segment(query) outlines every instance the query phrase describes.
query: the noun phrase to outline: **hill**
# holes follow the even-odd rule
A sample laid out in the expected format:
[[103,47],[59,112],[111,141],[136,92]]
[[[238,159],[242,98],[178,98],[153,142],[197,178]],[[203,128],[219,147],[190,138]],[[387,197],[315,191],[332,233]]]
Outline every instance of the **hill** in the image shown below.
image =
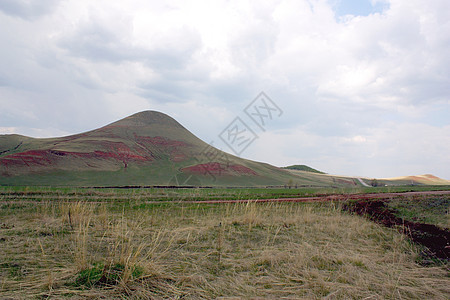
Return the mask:
[[307,172],[297,170],[283,169],[264,163],[243,159],[221,151],[205,143],[168,115],[154,111],[144,111],[91,131],[64,137],[40,139],[15,134],[11,135],[0,135],[0,185],[64,186],[224,186],[246,187],[257,186],[288,186],[329,187],[362,186],[355,178],[319,174],[314,168]]
[[304,165],[292,165],[290,166],[284,167],[281,169],[285,169],[294,170],[303,171],[315,173],[322,174],[327,174],[325,173],[317,170],[308,166]]
[[399,185],[450,185],[450,181],[445,179],[440,178],[431,174],[425,174],[423,175],[407,176],[390,178],[380,179],[381,182],[395,183]]
[[64,137],[40,139],[16,135],[0,135],[0,185],[94,186],[161,185],[194,186],[253,186],[284,185],[288,182],[306,185],[331,186],[334,182],[326,177],[321,180],[292,174],[285,170],[263,163],[243,159],[218,150],[199,139],[175,120],[167,115],[156,111],[144,111],[92,131]]

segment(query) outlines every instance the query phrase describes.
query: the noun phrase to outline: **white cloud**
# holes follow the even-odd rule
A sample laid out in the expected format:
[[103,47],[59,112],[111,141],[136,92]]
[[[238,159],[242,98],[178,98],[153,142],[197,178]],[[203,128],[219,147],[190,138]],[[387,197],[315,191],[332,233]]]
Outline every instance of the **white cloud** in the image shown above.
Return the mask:
[[38,1],[22,0],[2,0],[0,3],[0,10],[9,15],[16,17],[22,18],[28,20],[32,20],[41,17],[50,13],[55,9],[61,0],[42,0]]
[[0,127],[0,132],[2,132],[2,134],[14,134],[18,133],[18,128],[14,127]]
[[[450,2],[445,0],[426,2],[418,0],[373,1],[373,13],[340,16],[333,1],[282,0],[261,2],[243,1],[175,1],[167,2],[136,0],[124,2],[75,0],[55,1],[48,0],[37,3],[26,1],[5,1],[0,4],[0,37],[4,42],[0,50],[0,129],[6,134],[11,126],[28,134],[39,133],[32,128],[43,128],[47,132],[76,132],[91,129],[144,109],[156,109],[172,115],[199,136],[208,141],[217,140],[218,133],[263,89],[284,111],[282,118],[274,121],[245,155],[250,158],[279,164],[309,162],[318,168],[334,173],[379,176],[400,175],[427,172],[450,178],[450,173],[441,166],[447,163],[450,89]],[[423,139],[417,141],[411,131],[423,134]],[[433,153],[426,160],[426,151]]]
[[437,176],[446,177],[448,166],[450,162],[449,152],[450,148],[450,125],[442,128],[423,124],[415,124],[407,123],[399,124],[390,122],[382,124],[377,128],[366,131],[364,136],[358,135],[349,137],[345,136],[323,136],[311,133],[301,127],[294,128],[288,131],[273,131],[259,134],[259,138],[243,153],[243,157],[266,161],[279,166],[285,166],[293,164],[307,164],[326,172],[345,175],[355,175],[371,177],[393,177],[411,174],[422,174],[429,173],[432,169]]

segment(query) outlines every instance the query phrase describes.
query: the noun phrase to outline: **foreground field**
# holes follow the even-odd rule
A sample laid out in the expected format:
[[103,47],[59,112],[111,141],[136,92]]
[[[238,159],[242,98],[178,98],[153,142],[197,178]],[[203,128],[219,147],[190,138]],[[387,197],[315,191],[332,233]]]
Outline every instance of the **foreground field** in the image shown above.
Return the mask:
[[[250,190],[246,193],[242,190],[109,190],[4,188],[0,192],[0,298],[22,299],[47,297],[55,299],[64,298],[206,298],[229,297],[307,298],[448,299],[450,294],[450,282],[447,263],[439,262],[423,267],[422,248],[412,243],[395,228],[387,228],[341,210],[343,202],[291,203],[270,203],[188,204],[186,200],[210,200],[220,197],[242,199],[281,196],[328,194],[323,190]],[[448,205],[450,196],[421,196],[392,198],[388,204],[406,219],[415,220],[419,218],[448,229]],[[178,200],[171,204],[164,200]]]
[[[383,227],[358,216],[343,212],[340,203],[245,203],[216,205],[176,203],[149,204],[137,197],[131,197],[131,191],[118,192],[114,196],[130,197],[133,201],[92,201],[59,199],[21,200],[12,201],[10,197],[4,197],[0,212],[0,298],[22,299],[47,297],[57,299],[65,297],[82,298],[88,297],[101,298],[205,298],[228,297],[311,298],[448,299],[450,294],[448,266],[441,263],[426,267],[419,264],[421,249],[396,230]],[[440,217],[437,222],[447,222]]]

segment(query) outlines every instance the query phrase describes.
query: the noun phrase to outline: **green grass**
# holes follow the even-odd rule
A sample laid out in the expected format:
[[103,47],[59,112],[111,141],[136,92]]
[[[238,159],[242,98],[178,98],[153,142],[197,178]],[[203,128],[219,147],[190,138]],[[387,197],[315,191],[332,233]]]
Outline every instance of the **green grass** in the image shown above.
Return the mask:
[[431,224],[450,229],[450,195],[444,195],[434,196],[419,196],[404,198],[399,198],[393,199],[387,202],[389,207],[395,209],[397,216],[403,219],[414,222]]
[[345,194],[386,193],[391,193],[415,191],[429,191],[450,190],[450,186],[424,186],[368,187],[340,188],[241,188],[134,188],[130,189],[116,188],[100,188],[44,187],[0,186],[0,200],[16,199],[17,200],[25,199],[35,201],[44,201],[54,199],[93,201],[128,202],[137,203],[151,201],[187,201],[192,200],[196,201],[209,200],[245,200],[279,198],[311,197],[320,195]]
[[283,169],[289,169],[294,170],[305,171],[314,173],[323,174],[327,174],[324,172],[322,172],[308,166],[304,165],[290,165],[292,166],[283,167]]
[[[80,271],[75,275],[75,279],[73,285],[74,287],[83,288],[103,287],[118,285],[123,279],[125,275],[126,270],[126,266],[122,264],[118,263],[111,265],[106,265],[102,262],[95,262],[92,266],[87,268]],[[131,280],[138,279],[142,277],[144,273],[144,269],[142,267],[134,265],[131,271]]]

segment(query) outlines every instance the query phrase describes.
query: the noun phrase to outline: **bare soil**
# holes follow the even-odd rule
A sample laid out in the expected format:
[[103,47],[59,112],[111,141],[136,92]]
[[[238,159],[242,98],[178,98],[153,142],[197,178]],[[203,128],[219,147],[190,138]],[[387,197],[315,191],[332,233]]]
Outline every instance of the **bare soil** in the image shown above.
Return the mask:
[[389,208],[383,200],[376,200],[370,201],[362,200],[343,205],[345,210],[366,216],[371,220],[387,227],[396,227],[404,234],[410,237],[411,240],[426,247],[424,255],[429,258],[436,258],[448,261],[450,258],[450,231],[431,224],[427,224],[408,221],[398,217],[395,214],[395,210]]

